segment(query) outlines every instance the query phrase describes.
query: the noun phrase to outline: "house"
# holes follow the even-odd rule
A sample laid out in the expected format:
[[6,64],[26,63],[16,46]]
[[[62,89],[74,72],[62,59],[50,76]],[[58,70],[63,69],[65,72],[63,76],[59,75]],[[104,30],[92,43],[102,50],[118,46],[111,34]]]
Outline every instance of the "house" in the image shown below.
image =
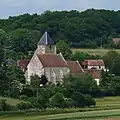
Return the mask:
[[26,81],[30,84],[31,80],[31,76],[38,75],[40,78],[43,74],[44,75],[47,77],[48,81],[55,84],[60,83],[62,83],[63,77],[70,74],[78,74],[86,72],[92,75],[93,77],[97,82],[99,85],[99,81],[101,76],[101,71],[105,69],[105,66],[103,60],[85,60],[85,61],[81,63],[78,61],[66,61],[61,53],[57,54],[56,53],[56,47],[55,42],[50,36],[46,31],[40,40],[37,45],[37,48],[34,53],[31,59],[32,60],[19,60],[17,63],[17,64],[25,74]]
[[105,65],[103,60],[84,60],[86,61],[82,62],[82,65],[83,69],[87,69],[88,70],[92,69],[101,70],[105,70]]
[[102,70],[91,69],[88,69],[84,70],[84,71],[90,74],[94,79],[97,83],[97,85],[99,85],[101,76]]
[[115,43],[113,44],[119,44],[120,42],[120,38],[114,38],[111,40]]
[[105,70],[105,65],[103,60],[84,60],[86,61],[82,62],[82,66],[85,72],[90,73],[88,74],[92,74],[90,75],[94,78],[98,85],[99,85],[100,80],[102,71],[103,69],[105,72],[106,68]]

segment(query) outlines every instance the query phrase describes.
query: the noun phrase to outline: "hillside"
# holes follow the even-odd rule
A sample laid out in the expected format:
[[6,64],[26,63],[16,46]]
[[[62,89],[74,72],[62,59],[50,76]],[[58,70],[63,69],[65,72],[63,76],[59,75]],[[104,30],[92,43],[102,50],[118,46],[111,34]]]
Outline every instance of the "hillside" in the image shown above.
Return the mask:
[[[58,11],[50,12],[52,11],[47,11],[40,15],[34,14],[33,15],[27,14],[22,15],[13,17],[9,17],[8,19],[1,19],[0,22],[0,29],[2,29],[6,32],[8,40],[7,40],[5,45],[7,49],[8,48],[17,52],[19,51],[22,52],[31,51],[35,50],[36,45],[39,40],[39,39],[43,33],[47,30],[51,35],[53,39],[60,40],[68,40],[72,47],[79,48],[95,48],[100,47],[101,43],[101,39],[104,46],[104,47],[108,48],[112,47],[113,48],[120,48],[118,44],[118,46],[113,45],[112,41],[112,37],[119,37],[120,33],[120,11],[100,10],[90,9],[83,12],[75,11]],[[19,46],[21,46],[22,51],[20,51]]]

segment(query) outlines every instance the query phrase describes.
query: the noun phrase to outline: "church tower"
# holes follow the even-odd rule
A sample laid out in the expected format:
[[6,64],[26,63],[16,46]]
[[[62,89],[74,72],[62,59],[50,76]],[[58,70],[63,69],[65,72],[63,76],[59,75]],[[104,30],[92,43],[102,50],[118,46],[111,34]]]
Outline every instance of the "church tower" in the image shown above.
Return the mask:
[[41,38],[39,42],[38,43],[38,47],[36,51],[37,54],[42,53],[40,54],[51,53],[56,54],[56,47],[55,42],[50,36],[47,31],[46,31],[42,37]]

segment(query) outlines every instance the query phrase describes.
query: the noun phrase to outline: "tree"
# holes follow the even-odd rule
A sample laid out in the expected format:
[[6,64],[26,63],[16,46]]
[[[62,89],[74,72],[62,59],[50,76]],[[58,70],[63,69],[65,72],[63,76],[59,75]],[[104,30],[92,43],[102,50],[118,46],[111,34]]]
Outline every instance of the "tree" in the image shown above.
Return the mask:
[[65,106],[65,100],[63,94],[59,93],[57,93],[51,98],[51,102],[50,103],[52,107],[64,108]]
[[35,76],[31,76],[31,81],[30,85],[34,88],[39,88],[40,86],[40,77],[36,75]]
[[56,44],[57,50],[58,55],[61,51],[62,55],[66,58],[64,59],[70,59],[71,57],[72,51],[70,50],[70,46],[67,41],[61,40],[59,40],[59,42],[58,40]]
[[120,76],[120,55],[119,55],[115,57],[113,62],[112,65],[112,70],[111,70],[113,74],[118,75],[116,76]]
[[0,94],[4,94],[4,92],[7,88],[9,85],[8,79],[6,75],[6,70],[7,68],[4,56],[4,49],[5,47],[4,46],[7,38],[6,35],[5,31],[4,31],[0,29]]
[[73,54],[71,58],[72,60],[77,61],[75,60],[82,61],[89,59],[100,59],[100,56],[95,55],[97,56],[91,55],[87,54],[89,53],[79,52],[78,51],[74,53]]
[[0,29],[0,45],[2,46],[6,46],[4,45],[8,46],[6,45],[8,41],[8,37],[7,34],[4,30]]
[[20,82],[21,83],[25,84],[25,78],[24,73],[19,67],[15,66],[8,66],[6,71],[6,75],[9,81],[12,82],[14,80],[16,80]]
[[120,76],[114,76],[116,77],[112,77],[111,86],[111,88],[115,91],[115,95],[120,95],[119,90],[120,92]]
[[24,84],[20,83],[20,81],[14,80],[10,83],[8,90],[7,89],[7,94],[9,97],[18,98],[19,98],[25,86]]
[[1,65],[4,60],[4,47],[7,40],[7,35],[5,31],[1,29],[0,30],[0,68],[1,66]]
[[35,49],[36,48],[37,40],[39,40],[38,36],[39,37],[41,37],[37,34],[40,34],[32,31],[30,31],[26,29],[18,29],[14,31],[12,33],[11,31],[10,38],[12,51],[13,50],[16,52],[21,52],[25,54],[27,54],[29,50],[30,51],[31,51]]
[[72,94],[72,99],[75,101],[74,104],[76,107],[82,107],[89,106],[87,107],[91,106],[95,106],[96,104],[95,100],[91,97],[93,96],[83,94],[83,93],[78,92],[74,92],[73,96]]
[[111,84],[111,77],[112,77],[108,71],[102,71],[100,83],[100,87],[105,88],[110,88]]
[[92,77],[92,76],[87,73],[82,73],[78,75],[71,75],[67,77],[66,77],[63,79],[64,83],[63,84],[66,89],[67,87],[68,92],[69,90],[72,95],[74,91],[84,93],[86,94],[91,92],[95,90],[98,90],[98,87],[96,82]]
[[108,68],[111,74],[112,70],[114,63],[114,59],[120,54],[115,51],[109,51],[104,57],[103,55],[103,59],[105,63],[107,69]]

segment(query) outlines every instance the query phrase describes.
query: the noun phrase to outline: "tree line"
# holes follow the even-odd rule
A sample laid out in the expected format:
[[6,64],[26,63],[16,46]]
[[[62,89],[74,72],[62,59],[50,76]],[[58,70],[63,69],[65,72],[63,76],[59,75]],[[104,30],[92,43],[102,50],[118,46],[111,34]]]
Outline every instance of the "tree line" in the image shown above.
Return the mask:
[[[71,47],[82,48],[96,48],[101,46],[101,40],[104,47],[111,48],[109,47],[115,48],[119,48],[119,44],[118,46],[113,45],[112,41],[112,37],[119,37],[120,35],[120,22],[119,24],[120,18],[120,11],[101,10],[89,9],[88,10],[81,12],[75,10],[69,11],[46,11],[42,14],[41,15],[35,14],[32,15],[28,14],[24,14],[19,16],[11,17],[7,18],[9,19],[0,19],[0,29],[2,29],[7,33],[8,39],[8,40],[5,46],[8,48],[12,48],[12,50],[25,52],[29,50],[30,51],[34,50],[36,45],[39,40],[39,39],[46,30],[49,32],[53,39],[58,40],[66,40],[70,43]],[[20,45],[21,49],[19,47]]]

